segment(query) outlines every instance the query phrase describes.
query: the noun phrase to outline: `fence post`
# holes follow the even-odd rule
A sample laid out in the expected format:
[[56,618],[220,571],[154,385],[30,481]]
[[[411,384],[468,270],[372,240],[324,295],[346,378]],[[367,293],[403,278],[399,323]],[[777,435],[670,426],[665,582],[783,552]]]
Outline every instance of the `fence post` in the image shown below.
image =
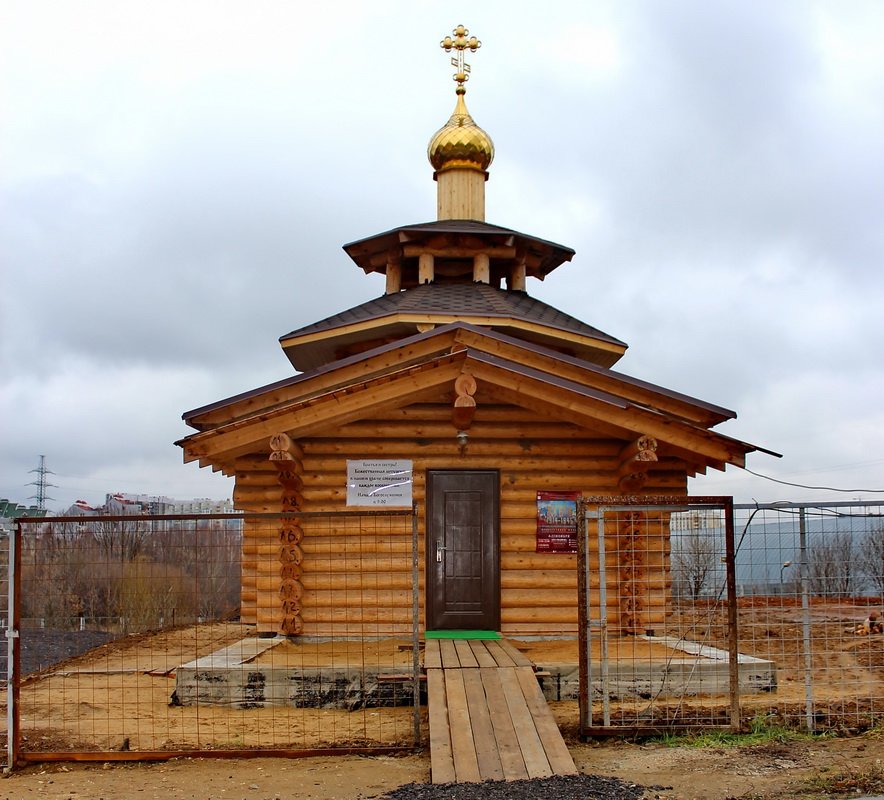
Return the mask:
[[578,557],[577,561],[578,605],[578,643],[579,681],[578,685],[579,729],[582,739],[587,737],[586,730],[591,724],[591,686],[589,649],[591,633],[589,629],[590,612],[589,608],[588,563],[588,530],[587,509],[585,501],[581,498],[578,505]]
[[9,541],[8,566],[8,617],[6,631],[7,645],[7,767],[9,771],[14,769],[18,760],[20,732],[20,713],[19,708],[20,686],[20,579],[22,527],[18,521]]
[[730,715],[732,729],[737,733],[741,727],[741,714],[739,676],[738,610],[737,605],[734,528],[734,511],[732,498],[724,498],[725,531],[727,612],[728,619],[729,673],[731,704]]
[[602,690],[603,725],[608,728],[611,724],[609,686],[609,673],[607,587],[606,559],[604,517],[604,508],[599,508],[598,537],[598,549],[599,595],[600,617],[598,622],[601,639],[601,660],[600,675]]
[[813,704],[812,648],[811,638],[809,601],[806,520],[806,509],[802,506],[799,510],[799,542],[800,554],[799,573],[802,601],[802,630],[804,657],[805,698],[805,715],[807,730],[812,733],[815,727],[814,721]]
[[412,670],[413,692],[413,726],[414,746],[419,748],[421,739],[420,697],[419,630],[420,625],[419,606],[419,553],[418,530],[418,504],[414,503],[412,509]]

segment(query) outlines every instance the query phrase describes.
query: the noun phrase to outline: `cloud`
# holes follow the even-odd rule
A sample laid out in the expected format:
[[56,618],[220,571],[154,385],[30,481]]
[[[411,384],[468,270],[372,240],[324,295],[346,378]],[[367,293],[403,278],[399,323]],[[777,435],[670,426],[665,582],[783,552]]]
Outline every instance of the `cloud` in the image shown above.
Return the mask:
[[[435,190],[425,144],[454,108],[452,69],[437,42],[460,21],[484,42],[474,56],[467,104],[498,147],[487,189],[489,221],[573,246],[578,256],[529,292],[631,344],[620,369],[739,411],[723,431],[785,453],[783,462],[753,457],[751,463],[773,473],[884,486],[884,460],[875,460],[884,377],[880,364],[884,186],[884,12],[877,3],[784,2],[761,9],[747,3],[552,4],[538,22],[536,4],[488,2],[453,20],[451,8],[401,2],[290,4],[96,2],[83,7],[14,3],[0,37],[3,169],[0,190],[0,244],[5,282],[0,298],[0,406],[7,421],[0,490],[17,500],[39,453],[45,453],[66,498],[115,490],[229,495],[229,484],[181,462],[172,441],[184,434],[180,413],[292,373],[276,342],[280,335],[383,293],[382,279],[362,275],[341,250],[342,243],[435,216]],[[728,491],[781,497],[779,488],[732,470],[696,483]]]

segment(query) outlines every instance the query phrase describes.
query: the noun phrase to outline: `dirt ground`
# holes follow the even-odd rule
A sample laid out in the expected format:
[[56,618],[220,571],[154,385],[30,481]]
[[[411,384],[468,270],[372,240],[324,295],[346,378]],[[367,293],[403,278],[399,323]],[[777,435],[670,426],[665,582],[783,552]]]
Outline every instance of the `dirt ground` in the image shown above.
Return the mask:
[[[297,748],[333,744],[409,744],[412,721],[409,708],[355,710],[205,707],[180,707],[170,704],[177,666],[238,641],[245,629],[233,623],[218,623],[117,640],[27,679],[21,689],[23,746],[26,752],[113,750],[241,749],[245,747]],[[54,763],[20,770],[0,783],[0,798],[249,798],[374,798],[403,784],[429,780],[429,758],[424,754],[395,757],[341,756],[286,760],[274,759],[232,760],[183,758],[163,763]],[[690,748],[622,742],[583,744],[576,741],[577,707],[573,701],[551,704],[581,772],[613,776],[654,787],[646,796],[670,800],[790,800],[817,797],[804,781],[816,774],[884,768],[884,739],[880,728],[849,738],[818,738],[791,743],[739,748]],[[860,612],[850,604],[821,604],[812,608],[812,670],[816,708],[826,713],[819,726],[863,733],[884,700],[884,637],[855,637],[851,625]],[[781,605],[741,608],[741,651],[777,662],[779,685],[776,693],[743,698],[746,714],[803,713],[805,660],[802,629],[794,609]],[[727,649],[727,633],[723,611],[695,609],[678,622],[690,639]],[[399,669],[410,660],[410,652],[377,644],[378,652],[363,649],[361,657],[371,664],[392,660]],[[575,645],[545,643],[524,647],[536,663],[560,658]],[[328,662],[328,644],[315,644],[315,652],[299,646],[301,664]],[[350,655],[337,649],[331,654],[333,663],[350,661]]]
[[[290,760],[261,758],[249,760],[179,759],[166,763],[114,764],[54,764],[30,766],[0,781],[0,799],[45,798],[49,800],[128,800],[132,798],[189,800],[286,800],[337,800],[378,797],[405,783],[428,781],[430,760],[426,754],[397,757],[324,757]],[[824,738],[793,743],[736,748],[695,748],[615,742],[570,745],[580,772],[613,776],[650,787],[645,797],[663,800],[804,800],[825,796],[815,792],[806,781],[815,775],[879,769],[884,755],[884,741],[878,733],[851,738]]]

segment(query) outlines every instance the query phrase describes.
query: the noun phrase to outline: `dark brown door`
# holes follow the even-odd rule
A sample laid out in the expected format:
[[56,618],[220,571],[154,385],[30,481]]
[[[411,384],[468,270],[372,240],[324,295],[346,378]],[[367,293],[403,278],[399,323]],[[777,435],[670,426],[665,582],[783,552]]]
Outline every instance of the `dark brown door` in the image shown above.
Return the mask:
[[500,622],[499,529],[499,474],[495,471],[438,471],[430,470],[427,477],[428,497],[427,522],[427,630],[472,629],[499,630]]

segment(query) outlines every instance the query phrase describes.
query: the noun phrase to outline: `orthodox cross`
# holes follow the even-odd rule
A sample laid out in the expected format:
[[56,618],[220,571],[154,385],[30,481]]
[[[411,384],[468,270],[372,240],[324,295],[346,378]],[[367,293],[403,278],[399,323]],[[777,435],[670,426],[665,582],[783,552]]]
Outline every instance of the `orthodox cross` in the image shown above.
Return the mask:
[[468,80],[471,69],[469,64],[464,61],[464,51],[468,49],[475,53],[482,43],[474,36],[469,38],[469,31],[462,25],[458,25],[453,31],[454,36],[447,36],[440,42],[440,46],[447,52],[456,51],[455,55],[451,57],[451,63],[457,70],[453,77],[458,84],[458,92],[462,93],[464,89],[464,83]]

